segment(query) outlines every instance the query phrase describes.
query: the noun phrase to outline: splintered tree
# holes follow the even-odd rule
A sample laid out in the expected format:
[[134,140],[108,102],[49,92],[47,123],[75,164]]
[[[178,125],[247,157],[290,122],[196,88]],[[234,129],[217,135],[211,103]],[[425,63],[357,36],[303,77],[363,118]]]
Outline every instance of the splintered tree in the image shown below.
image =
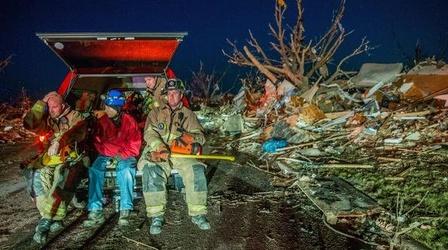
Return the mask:
[[216,99],[221,93],[219,86],[222,80],[224,74],[220,75],[214,71],[211,73],[207,73],[204,69],[203,63],[200,61],[200,66],[198,71],[192,73],[192,77],[190,86],[189,86],[194,95],[195,98],[199,98],[203,103],[208,104],[214,99]]
[[284,0],[277,0],[275,6],[275,25],[268,25],[274,40],[269,43],[277,56],[272,56],[266,53],[264,48],[260,44],[255,36],[249,31],[250,38],[247,45],[243,46],[242,51],[237,47],[235,43],[228,40],[229,44],[234,48],[231,53],[222,52],[229,58],[230,63],[244,66],[255,67],[271,81],[274,83],[281,79],[286,79],[303,91],[307,90],[312,85],[321,82],[328,83],[345,74],[340,67],[350,58],[363,53],[371,49],[369,42],[364,38],[356,49],[350,54],[342,58],[336,66],[335,70],[330,74],[329,70],[327,66],[344,40],[351,32],[346,32],[341,23],[345,8],[345,0],[341,0],[337,9],[335,15],[329,28],[323,36],[318,41],[306,40],[304,35],[305,29],[303,17],[304,9],[302,0],[296,0],[297,10],[297,14],[295,24],[291,27],[284,23],[284,16],[287,6]]

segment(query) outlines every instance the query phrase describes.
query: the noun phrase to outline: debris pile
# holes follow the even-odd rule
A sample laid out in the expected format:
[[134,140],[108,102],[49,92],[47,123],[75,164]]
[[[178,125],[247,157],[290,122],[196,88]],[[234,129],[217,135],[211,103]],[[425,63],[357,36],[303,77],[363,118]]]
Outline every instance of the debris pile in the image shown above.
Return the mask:
[[0,143],[14,143],[31,140],[37,136],[35,134],[23,128],[23,124],[22,120],[25,113],[26,114],[30,107],[30,100],[27,98],[22,98],[22,100],[19,104],[15,106],[5,103],[0,104]]
[[[234,98],[233,105],[221,107],[219,111],[205,107],[198,114],[208,130],[219,130],[224,136],[233,135],[233,139],[225,144],[227,149],[254,156],[254,160],[248,163],[283,180],[284,186],[299,188],[325,213],[328,223],[338,223],[377,214],[375,218],[389,223],[375,223],[376,227],[382,228],[382,237],[386,237],[391,245],[398,244],[398,236],[407,233],[433,247],[446,247],[448,243],[448,209],[448,110],[448,66],[433,62],[423,62],[406,73],[401,73],[403,64],[364,64],[357,75],[347,80],[336,80],[328,84],[316,84],[305,90],[297,88],[286,80],[274,82],[268,80],[260,82],[261,86],[256,87],[245,85]],[[336,176],[346,180],[378,202],[373,202],[359,193],[345,195],[341,192],[332,192],[340,181]]]

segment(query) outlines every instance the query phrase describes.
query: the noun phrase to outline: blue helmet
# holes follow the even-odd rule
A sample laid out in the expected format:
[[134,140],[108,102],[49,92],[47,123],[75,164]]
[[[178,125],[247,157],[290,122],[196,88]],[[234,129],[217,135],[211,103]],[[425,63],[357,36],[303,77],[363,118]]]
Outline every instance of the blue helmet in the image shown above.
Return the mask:
[[104,102],[107,105],[113,107],[123,107],[125,103],[125,98],[124,94],[120,91],[115,89],[112,89],[107,92]]

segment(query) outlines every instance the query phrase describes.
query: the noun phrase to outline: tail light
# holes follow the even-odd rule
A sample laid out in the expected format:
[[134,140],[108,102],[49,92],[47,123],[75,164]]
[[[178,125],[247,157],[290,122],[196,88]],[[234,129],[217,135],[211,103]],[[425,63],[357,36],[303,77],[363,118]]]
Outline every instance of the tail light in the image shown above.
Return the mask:
[[39,139],[39,142],[43,143],[45,141],[46,137],[45,135],[40,135],[38,139]]
[[35,146],[37,147],[37,151],[40,153],[41,153],[45,150],[45,146],[47,143],[49,138],[49,134],[48,133],[46,134],[39,134],[35,139]]
[[37,139],[37,143],[42,144],[43,144],[47,143],[52,136],[52,133],[48,132],[49,133],[43,133],[38,135]]

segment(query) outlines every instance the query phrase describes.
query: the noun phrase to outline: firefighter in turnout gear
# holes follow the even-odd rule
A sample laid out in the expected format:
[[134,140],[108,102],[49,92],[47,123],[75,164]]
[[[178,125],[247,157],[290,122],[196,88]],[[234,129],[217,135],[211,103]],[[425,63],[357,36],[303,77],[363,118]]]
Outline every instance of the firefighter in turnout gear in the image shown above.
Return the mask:
[[[144,77],[147,95],[145,96],[143,104],[143,113],[145,117],[147,116],[152,109],[162,107],[166,105],[167,101],[166,95],[164,95],[164,90],[165,92],[167,80],[163,77],[151,75]],[[168,68],[166,72],[166,76],[170,79],[174,79],[175,77],[174,71],[172,69]],[[184,95],[182,98],[182,102],[184,106],[189,107],[189,101]]]
[[66,215],[67,207],[73,196],[80,181],[81,175],[84,168],[83,163],[83,143],[86,137],[87,131],[86,124],[80,113],[72,109],[64,101],[62,96],[55,92],[51,92],[42,99],[36,102],[30,111],[24,118],[24,127],[48,139],[48,144],[43,147],[43,152],[27,164],[24,170],[28,190],[32,196],[40,213],[41,218],[37,225],[33,239],[39,243],[45,243],[48,233],[62,228],[62,221]]
[[147,95],[144,100],[143,108],[143,112],[146,116],[152,109],[157,108],[163,106],[166,104],[166,100],[162,94],[162,92],[165,86],[165,79],[161,78],[162,77],[150,76],[145,76],[144,79],[147,90]]
[[191,144],[204,144],[205,140],[203,130],[195,114],[181,103],[184,89],[183,83],[179,80],[175,79],[169,79],[166,84],[167,104],[158,108],[153,109],[149,114],[146,123],[144,133],[144,138],[146,145],[138,164],[138,168],[143,172],[143,192],[146,205],[147,216],[151,218],[150,234],[160,234],[163,223],[167,197],[166,183],[172,169],[177,170],[183,179],[186,196],[186,201],[188,208],[188,213],[191,217],[193,223],[203,230],[210,230],[210,225],[205,216],[207,212],[207,184],[205,174],[206,165],[194,159],[170,158],[171,149],[173,144],[180,145],[191,148]]

